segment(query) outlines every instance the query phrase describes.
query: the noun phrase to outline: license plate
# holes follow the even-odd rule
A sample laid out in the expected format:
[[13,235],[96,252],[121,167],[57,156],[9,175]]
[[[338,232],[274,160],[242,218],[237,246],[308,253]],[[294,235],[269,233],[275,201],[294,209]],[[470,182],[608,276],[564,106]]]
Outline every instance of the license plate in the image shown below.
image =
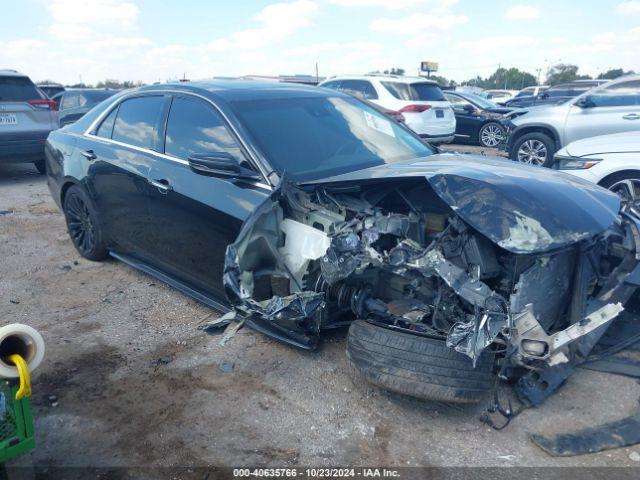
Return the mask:
[[444,110],[442,109],[437,109],[435,110],[436,116],[436,118],[444,118]]
[[18,124],[17,115],[12,113],[0,113],[0,126],[9,125],[16,125]]

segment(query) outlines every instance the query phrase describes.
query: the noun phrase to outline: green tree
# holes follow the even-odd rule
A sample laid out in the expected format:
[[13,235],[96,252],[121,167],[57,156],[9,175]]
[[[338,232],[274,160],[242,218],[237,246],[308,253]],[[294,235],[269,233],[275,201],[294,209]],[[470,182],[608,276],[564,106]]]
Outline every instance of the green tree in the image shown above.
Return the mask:
[[386,70],[382,73],[387,74],[402,76],[405,75],[405,70],[401,68],[392,67],[390,70]]
[[547,82],[549,85],[553,85],[561,83],[584,79],[590,79],[591,77],[587,75],[579,75],[578,72],[579,67],[571,64],[557,64],[548,69],[547,76]]
[[511,68],[499,68],[492,74],[488,78],[484,79],[479,76],[473,79],[468,80],[462,83],[462,85],[475,86],[486,89],[506,89],[519,90],[526,87],[536,85],[537,81],[535,76],[527,72],[522,71],[513,67]]
[[625,72],[622,68],[618,68],[616,69],[611,69],[603,73],[599,74],[597,78],[600,79],[615,79],[624,75],[636,73],[632,70],[628,71]]
[[433,81],[435,81],[442,87],[454,88],[458,85],[455,81],[447,79],[446,77],[431,74],[428,78]]
[[111,79],[106,79],[105,81],[101,81],[96,84],[96,88],[124,89],[139,87],[145,84],[142,82],[127,81],[121,82],[119,80]]

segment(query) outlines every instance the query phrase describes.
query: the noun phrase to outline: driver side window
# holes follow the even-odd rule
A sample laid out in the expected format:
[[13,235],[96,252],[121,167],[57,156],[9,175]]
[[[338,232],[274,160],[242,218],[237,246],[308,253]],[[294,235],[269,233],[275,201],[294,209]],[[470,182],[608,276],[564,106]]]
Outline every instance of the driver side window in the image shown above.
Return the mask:
[[587,96],[593,107],[611,107],[634,106],[640,105],[640,80],[634,80],[636,81],[621,82],[602,89]]
[[200,100],[182,97],[174,97],[170,108],[166,131],[165,144],[165,154],[185,160],[192,154],[203,154],[217,152],[226,152],[239,160],[247,163],[246,158],[236,140],[228,130],[222,118],[211,106]]

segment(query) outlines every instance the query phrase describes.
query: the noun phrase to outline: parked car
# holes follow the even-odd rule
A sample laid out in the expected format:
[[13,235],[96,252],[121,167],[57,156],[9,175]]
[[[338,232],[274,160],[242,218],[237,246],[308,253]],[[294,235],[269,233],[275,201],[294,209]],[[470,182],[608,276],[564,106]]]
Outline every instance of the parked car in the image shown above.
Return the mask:
[[317,346],[321,331],[350,324],[346,353],[365,378],[388,389],[423,398],[463,402],[478,401],[495,383],[494,371],[507,378],[523,378],[519,385],[522,396],[551,394],[573,368],[556,369],[584,356],[620,311],[634,289],[628,281],[640,275],[633,232],[640,230],[638,219],[620,213],[619,197],[593,184],[547,169],[517,165],[505,160],[458,154],[440,154],[408,129],[347,94],[309,86],[236,80],[157,85],[123,92],[103,102],[75,123],[51,133],[47,141],[48,184],[52,195],[64,213],[71,240],[81,256],[96,261],[113,256],[176,287],[203,302],[228,313],[201,328],[208,330],[245,325],[307,350]]
[[497,106],[492,102],[474,94],[446,91],[443,96],[452,104],[456,120],[456,140],[475,143],[485,147],[495,148],[504,141],[505,130],[501,122],[505,119],[504,114],[509,113],[511,109]]
[[550,86],[531,86],[525,88],[521,90],[512,98],[505,102],[504,106],[514,108],[518,107],[530,106],[532,101],[537,97],[543,92],[547,90]]
[[70,124],[74,122],[86,114],[93,107],[116,93],[116,90],[104,89],[71,89],[60,93],[53,97],[58,106],[59,114],[59,121],[60,127]]
[[605,84],[609,80],[579,80],[577,81],[564,83],[555,85],[547,88],[541,91],[536,95],[532,96],[525,96],[518,98],[515,97],[505,103],[505,106],[512,108],[523,108],[544,105],[558,104],[563,103],[584,93],[595,87]]
[[59,84],[39,84],[36,86],[48,96],[48,97],[53,99],[54,96],[60,93],[65,91],[65,87]]
[[45,166],[44,157],[45,141],[49,132],[57,128],[57,118],[55,114],[55,102],[51,100],[25,75],[13,70],[0,70],[0,162],[29,163],[34,163],[39,172],[44,173]]
[[492,90],[486,90],[480,95],[498,105],[504,105],[504,103],[513,98],[517,91],[508,90],[504,90],[494,89]]
[[505,147],[511,159],[536,165],[549,166],[556,151],[574,141],[598,135],[640,130],[640,75],[634,75],[614,80],[588,91],[577,97],[562,104],[532,108],[528,111],[524,110],[517,110],[508,115],[505,122],[508,132],[508,138]]
[[618,194],[627,208],[640,218],[640,129],[638,131],[592,137],[570,143],[555,154],[553,168],[558,169],[592,182],[609,189]]
[[406,125],[423,138],[433,144],[446,143],[453,141],[455,134],[455,117],[450,106],[437,83],[420,77],[404,77],[392,75],[367,75],[363,76],[353,76],[335,77],[323,82],[318,86],[336,90],[358,96],[389,110],[399,112],[403,115]]

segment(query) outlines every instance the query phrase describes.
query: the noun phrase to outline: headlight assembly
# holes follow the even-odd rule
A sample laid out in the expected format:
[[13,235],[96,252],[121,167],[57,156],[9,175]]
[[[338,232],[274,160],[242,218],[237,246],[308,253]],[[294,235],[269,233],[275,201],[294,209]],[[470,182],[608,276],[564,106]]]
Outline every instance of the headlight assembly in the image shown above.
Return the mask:
[[602,161],[602,159],[588,158],[579,157],[563,156],[555,156],[554,159],[556,168],[560,170],[579,170],[588,169],[592,167]]

